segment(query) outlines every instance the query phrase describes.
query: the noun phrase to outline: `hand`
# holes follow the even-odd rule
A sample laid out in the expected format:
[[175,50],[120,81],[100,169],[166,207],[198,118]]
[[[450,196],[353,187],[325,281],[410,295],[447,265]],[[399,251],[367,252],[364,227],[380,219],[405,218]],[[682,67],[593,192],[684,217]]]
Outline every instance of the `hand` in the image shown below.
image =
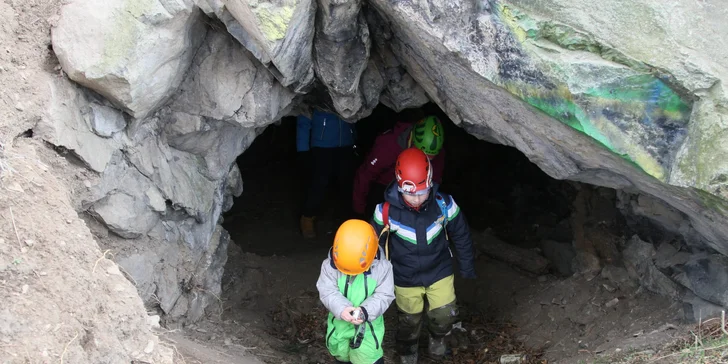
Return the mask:
[[352,315],[357,308],[352,307],[348,307],[344,309],[340,315],[341,319],[355,325],[359,325],[364,322],[363,321],[360,317],[360,319],[355,319]]
[[477,279],[473,278],[467,278],[463,277],[459,286],[458,297],[458,301],[464,306],[477,306],[478,289],[477,284]]

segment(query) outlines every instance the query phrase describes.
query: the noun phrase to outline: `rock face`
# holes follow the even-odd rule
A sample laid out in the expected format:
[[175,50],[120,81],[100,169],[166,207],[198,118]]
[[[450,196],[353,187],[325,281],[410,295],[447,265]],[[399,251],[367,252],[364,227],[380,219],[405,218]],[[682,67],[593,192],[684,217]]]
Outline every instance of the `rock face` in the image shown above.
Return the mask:
[[[57,79],[50,85],[53,96],[44,119],[35,127],[38,134],[49,142],[72,151],[92,169],[100,173],[100,181],[82,195],[81,207],[104,227],[97,233],[117,252],[114,256],[135,282],[140,294],[148,305],[159,307],[169,321],[197,321],[217,300],[229,237],[219,224],[221,213],[232,206],[232,199],[242,193],[242,180],[235,161],[264,127],[286,115],[293,107],[295,93],[279,83],[274,75],[229,34],[201,27],[200,10],[185,2],[122,2],[105,5],[79,1],[66,6],[54,34],[54,48],[70,78],[99,93],[76,87],[66,80]],[[92,17],[90,29],[129,42],[121,44],[110,43],[109,38],[88,36],[86,28],[77,28],[79,16]],[[85,55],[86,49],[107,55]],[[129,112],[129,118],[109,103]],[[109,54],[120,58],[107,59]]]
[[[641,191],[665,202],[685,215],[691,227],[700,234],[698,243],[728,254],[728,225],[710,223],[725,220],[728,213],[725,201],[700,192],[673,187],[665,183],[680,184],[671,175],[683,161],[682,152],[693,137],[692,117],[701,106],[692,102],[699,95],[687,76],[684,63],[678,62],[658,73],[648,62],[662,56],[660,49],[671,47],[669,40],[659,37],[649,38],[665,45],[645,47],[655,52],[653,58],[642,57],[644,52],[634,54],[622,38],[636,43],[633,24],[645,23],[634,17],[646,16],[650,25],[663,26],[681,44],[705,44],[696,34],[672,29],[673,19],[656,17],[655,10],[667,9],[660,4],[645,5],[646,1],[622,1],[596,8],[589,5],[567,6],[557,0],[535,3],[521,1],[474,2],[464,1],[396,2],[373,0],[369,5],[381,15],[384,25],[392,29],[391,49],[415,80],[454,121],[479,138],[516,147],[548,174],[557,179],[569,179],[629,191]],[[702,56],[704,69],[713,72],[716,80],[724,67]],[[603,33],[618,28],[620,33],[606,42],[601,38]],[[719,32],[725,25],[711,21],[701,25]],[[695,13],[687,11],[680,24],[691,24]],[[609,11],[612,6],[620,7],[617,18]],[[636,6],[649,12],[624,11]],[[679,60],[688,62],[686,57],[673,50]],[[695,54],[685,46],[685,54]],[[716,54],[713,48],[704,54]],[[590,29],[589,34],[577,29]],[[711,125],[721,125],[717,119]],[[710,79],[702,76],[691,79]],[[671,11],[670,16],[681,14]]]
[[350,118],[358,112],[364,101],[359,90],[360,80],[368,64],[370,49],[370,41],[369,30],[364,15],[361,10],[361,0],[336,1],[326,0],[319,0],[319,4],[316,25],[316,34],[314,43],[315,67],[317,75],[323,84],[328,89],[337,111],[345,118]]
[[[425,1],[351,0],[75,0],[65,6],[53,35],[53,48],[70,79],[104,97],[60,79],[50,85],[54,96],[37,131],[44,140],[72,151],[102,178],[84,197],[84,209],[114,234],[108,238],[124,248],[117,260],[131,273],[147,303],[155,299],[170,319],[198,319],[219,290],[219,278],[225,259],[226,234],[218,224],[221,212],[232,207],[232,197],[242,193],[242,182],[234,161],[266,125],[311,105],[297,105],[313,99],[351,121],[367,116],[380,102],[397,111],[434,101],[453,121],[480,139],[516,147],[550,176],[619,189],[619,207],[634,227],[659,227],[667,238],[681,237],[692,250],[709,250],[708,258],[690,259],[673,247],[632,240],[624,253],[627,271],[647,289],[676,298],[685,286],[698,296],[684,301],[693,308],[704,300],[725,306],[728,301],[710,290],[724,283],[724,264],[717,254],[728,255],[728,161],[723,157],[728,148],[728,111],[723,81],[728,74],[725,50],[728,36],[707,40],[704,34],[727,34],[723,6],[711,1],[669,3],[650,0],[617,0],[602,4],[572,0]],[[561,260],[558,270],[567,275],[576,269],[596,275],[602,266],[595,256],[549,243],[548,253]]]
[[35,126],[36,133],[44,140],[54,145],[67,148],[91,169],[97,172],[103,172],[115,151],[119,149],[124,142],[124,136],[114,131],[122,127],[124,119],[120,111],[103,105],[104,100],[96,100],[64,79],[53,79],[48,86],[51,99],[47,105],[42,120]]
[[210,16],[216,17],[222,21],[231,35],[269,69],[282,85],[296,92],[307,92],[314,81],[313,61],[311,52],[313,41],[316,0],[253,1],[240,0],[194,0]]
[[192,64],[189,75],[180,87],[180,92],[170,105],[173,110],[202,117],[235,122],[245,127],[261,127],[282,117],[290,106],[295,94],[281,85],[263,65],[255,61],[245,49],[229,35],[221,32],[210,31],[203,45],[199,50]]
[[728,284],[728,257],[715,254],[708,256],[695,256],[685,265],[684,269],[689,282],[689,287],[696,295],[705,300],[723,307],[728,307],[728,292],[725,288]]
[[643,241],[636,235],[631,239],[623,253],[626,267],[630,276],[648,290],[658,294],[673,298],[677,298],[680,294],[677,284],[659,270],[653,262],[656,252],[653,245]]
[[188,0],[174,0],[170,1],[150,0],[129,1],[125,0],[76,0],[63,7],[58,25],[52,30],[53,48],[64,70],[71,79],[101,94],[134,117],[143,118],[160,105],[173,93],[182,80],[196,49],[204,38],[205,29],[201,19],[201,12]]

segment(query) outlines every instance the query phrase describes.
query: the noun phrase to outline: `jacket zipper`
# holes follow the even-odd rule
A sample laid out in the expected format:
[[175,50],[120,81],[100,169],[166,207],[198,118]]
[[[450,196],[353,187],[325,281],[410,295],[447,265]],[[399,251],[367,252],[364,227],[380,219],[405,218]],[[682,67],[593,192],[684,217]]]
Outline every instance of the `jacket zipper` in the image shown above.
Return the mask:
[[[373,327],[372,323],[370,321],[366,321],[369,327],[375,342],[376,348],[378,351],[379,349],[379,342]],[[365,299],[369,297],[368,288],[368,281],[366,276],[364,276],[364,283],[365,295]]]
[[329,345],[329,341],[334,332],[336,328],[334,325],[334,321],[335,317],[332,315],[331,323],[332,327],[332,329],[328,336],[327,335],[326,342],[326,346],[328,349]]
[[323,140],[324,133],[326,126],[326,118],[324,118],[323,123],[322,129],[321,131],[320,140]]
[[348,294],[349,286],[353,283],[352,280],[352,276],[349,276],[347,275],[345,286],[344,293],[345,298],[350,299],[348,298]]
[[375,342],[376,350],[379,350],[379,341],[374,330],[373,326],[371,322],[367,322],[373,337]]

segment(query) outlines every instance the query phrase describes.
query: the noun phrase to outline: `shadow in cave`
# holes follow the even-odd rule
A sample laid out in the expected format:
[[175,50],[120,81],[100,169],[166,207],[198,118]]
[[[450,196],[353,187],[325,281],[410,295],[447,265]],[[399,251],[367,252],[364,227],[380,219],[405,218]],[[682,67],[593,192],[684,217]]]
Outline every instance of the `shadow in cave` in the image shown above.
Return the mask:
[[[516,149],[479,140],[451,122],[435,104],[423,106],[424,113],[437,115],[443,122],[445,131],[446,165],[441,189],[454,197],[469,222],[477,253],[475,264],[478,277],[472,302],[461,306],[463,324],[478,334],[476,351],[464,352],[456,363],[483,360],[482,347],[490,348],[489,360],[497,360],[494,354],[511,350],[541,350],[552,358],[572,356],[586,343],[620,343],[613,340],[621,330],[653,330],[673,316],[675,309],[666,299],[643,294],[622,277],[628,273],[620,265],[619,250],[624,249],[625,224],[616,206],[616,190],[552,179]],[[223,300],[230,309],[226,317],[230,322],[247,322],[243,332],[258,325],[260,335],[278,343],[276,348],[301,358],[301,362],[317,362],[311,356],[326,357],[322,327],[326,313],[319,302],[315,286],[321,263],[331,245],[336,227],[346,219],[336,207],[333,183],[317,222],[318,238],[305,240],[299,230],[299,219],[308,173],[298,161],[295,142],[296,118],[285,118],[281,123],[269,126],[237,160],[244,184],[243,192],[224,216],[223,226],[229,231],[232,239],[223,280]],[[380,105],[371,116],[357,122],[359,164],[363,162],[377,135],[392,126],[400,115]],[[597,262],[592,274],[598,274],[603,265],[620,274],[610,277],[572,273],[581,263],[577,254],[580,246],[590,246]],[[394,330],[397,326],[394,302],[384,316],[390,334],[384,340],[385,356],[393,355]],[[457,273],[455,283],[457,295],[465,291]],[[548,264],[540,267],[528,267],[539,260]],[[486,251],[495,242],[500,244],[496,250]],[[616,306],[603,305],[634,299]],[[256,341],[247,345],[262,345]]]
[[[550,178],[516,149],[479,140],[451,122],[447,116],[433,103],[423,106],[425,113],[437,115],[443,122],[446,138],[446,165],[441,190],[452,195],[461,207],[474,231],[489,229],[510,243],[525,247],[535,247],[539,240],[544,238],[544,228],[548,228],[552,239],[569,242],[572,234],[563,222],[571,212],[570,202],[575,192],[570,183]],[[318,238],[303,240],[298,223],[309,172],[302,165],[296,151],[296,118],[288,117],[281,122],[267,127],[237,160],[244,184],[243,194],[235,199],[232,209],[225,214],[223,226],[230,232],[231,238],[244,251],[264,256],[277,255],[288,256],[328,247],[339,224],[352,216],[342,216],[341,211],[336,209],[336,183],[331,180],[321,216],[317,219]],[[377,135],[391,127],[402,116],[384,106],[378,106],[370,116],[357,122],[357,165],[363,162]],[[381,196],[375,193],[370,199],[370,209]]]

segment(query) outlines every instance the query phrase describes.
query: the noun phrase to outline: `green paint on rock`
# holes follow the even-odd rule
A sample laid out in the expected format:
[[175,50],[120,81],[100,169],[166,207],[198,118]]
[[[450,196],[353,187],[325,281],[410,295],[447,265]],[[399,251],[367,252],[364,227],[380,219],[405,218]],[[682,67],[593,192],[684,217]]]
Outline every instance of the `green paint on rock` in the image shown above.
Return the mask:
[[[692,105],[685,101],[663,81],[651,74],[652,68],[596,41],[591,35],[576,30],[566,25],[553,22],[536,20],[518,9],[500,2],[496,8],[496,16],[510,31],[513,37],[519,42],[526,67],[536,66],[541,80],[511,78],[490,80],[536,108],[576,130],[589,136],[610,150],[659,180],[665,181],[677,148],[685,138]],[[599,68],[606,71],[625,66],[631,70],[620,77],[611,77],[601,82],[598,76],[588,80],[598,84],[576,94],[562,81],[561,68],[557,60],[545,67],[533,58],[533,43],[544,39],[564,49],[563,53],[588,51],[618,65],[594,62],[590,65],[594,74],[600,75]],[[585,76],[575,72],[577,80]]]

